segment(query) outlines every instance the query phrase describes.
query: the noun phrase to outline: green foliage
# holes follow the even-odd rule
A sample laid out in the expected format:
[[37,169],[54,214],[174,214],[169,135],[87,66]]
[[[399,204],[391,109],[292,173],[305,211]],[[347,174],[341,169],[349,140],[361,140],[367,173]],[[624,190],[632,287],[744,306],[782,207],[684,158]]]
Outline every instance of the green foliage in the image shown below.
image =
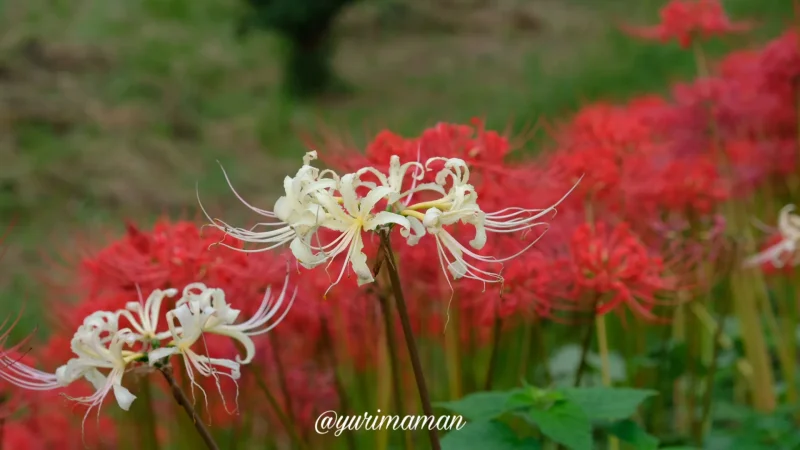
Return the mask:
[[548,407],[542,409],[535,407],[529,409],[527,417],[538,427],[545,436],[571,449],[592,449],[592,426],[587,412],[578,405],[570,401],[561,399],[557,401]]
[[508,411],[509,403],[520,390],[512,390],[514,391],[501,392],[495,391],[479,392],[468,395],[457,401],[443,402],[438,403],[439,407],[449,410],[463,416],[466,419],[470,421],[483,421],[493,419]]
[[507,450],[536,450],[541,448],[541,444],[532,438],[520,438],[509,427],[502,423],[494,420],[486,420],[469,423],[461,429],[450,433],[443,438],[441,442],[443,450],[460,450],[473,448],[478,449]]
[[606,425],[604,428],[608,433],[631,445],[635,448],[641,450],[654,450],[658,448],[659,440],[655,437],[649,434],[637,423],[629,419],[625,419]]
[[[528,386],[523,388],[502,392],[480,392],[468,395],[458,401],[442,402],[436,406],[464,416],[469,422],[462,430],[452,431],[444,438],[452,448],[474,449],[483,448],[532,448],[531,440],[523,436],[534,434],[574,450],[593,449],[593,435],[595,430],[604,430],[639,449],[655,449],[659,440],[649,435],[630,419],[645,400],[657,393],[653,391],[624,388],[575,388],[546,390]],[[514,418],[523,418],[524,430],[519,430],[511,424]],[[458,435],[468,429],[468,435]]]
[[635,414],[639,406],[648,398],[658,394],[656,391],[627,388],[571,388],[560,391],[571,401],[578,405],[589,414],[590,420],[620,420],[628,418]]
[[714,426],[709,434],[705,447],[710,449],[743,450],[795,450],[800,448],[800,434],[797,430],[796,418],[800,412],[800,408],[789,406],[780,407],[773,414],[763,414],[743,406],[731,404],[721,400],[717,402]]

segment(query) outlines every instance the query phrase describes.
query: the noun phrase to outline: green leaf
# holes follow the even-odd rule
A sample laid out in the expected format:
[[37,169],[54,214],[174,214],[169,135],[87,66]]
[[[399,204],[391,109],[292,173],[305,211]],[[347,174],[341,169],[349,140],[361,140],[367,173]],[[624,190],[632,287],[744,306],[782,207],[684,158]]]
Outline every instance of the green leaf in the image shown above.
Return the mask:
[[659,440],[645,431],[635,422],[629,419],[627,419],[607,425],[605,428],[607,432],[615,436],[621,440],[630,444],[637,450],[654,450],[658,448]]
[[435,406],[443,408],[461,415],[470,421],[486,421],[497,417],[516,408],[508,403],[510,399],[521,391],[517,389],[512,391],[502,392],[491,391],[472,393],[456,401],[442,402],[435,403]]
[[614,421],[629,418],[635,413],[641,403],[646,399],[657,394],[657,391],[626,388],[567,388],[562,390],[566,397],[581,407],[591,420],[605,420]]
[[592,425],[587,415],[580,406],[572,402],[563,400],[554,404],[549,408],[545,410],[533,408],[528,412],[528,417],[534,424],[538,426],[542,433],[551,439],[574,450],[592,450]]
[[484,450],[488,449],[495,450],[537,450],[541,449],[540,443],[531,438],[520,439],[509,427],[502,423],[495,421],[478,421],[469,423],[460,430],[452,430],[441,439],[442,450]]

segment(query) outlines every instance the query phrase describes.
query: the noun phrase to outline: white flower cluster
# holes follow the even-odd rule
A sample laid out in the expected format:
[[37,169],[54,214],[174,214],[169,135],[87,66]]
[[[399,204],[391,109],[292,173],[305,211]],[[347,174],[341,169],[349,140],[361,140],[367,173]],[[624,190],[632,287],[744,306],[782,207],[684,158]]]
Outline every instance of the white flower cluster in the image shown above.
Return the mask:
[[[251,337],[268,332],[284,318],[294,300],[293,295],[286,308],[282,308],[286,295],[289,278],[277,299],[273,299],[269,288],[262,303],[252,318],[236,324],[240,312],[230,307],[222,290],[195,283],[186,286],[174,309],[166,313],[167,330],[159,328],[162,302],[167,298],[174,298],[178,293],[177,289],[154,290],[144,302],[129,302],[125,309],[114,312],[100,311],[88,315],[71,340],[72,358],[53,373],[43,372],[14,360],[9,353],[0,352],[0,378],[22,388],[41,391],[63,388],[80,379],[88,380],[95,387],[95,393],[89,396],[70,399],[89,406],[86,415],[101,403],[112,390],[119,407],[127,411],[136,397],[122,385],[123,374],[135,363],[152,366],[173,355],[181,355],[193,386],[197,385],[194,370],[205,376],[224,375],[236,381],[240,376],[240,365],[251,362],[256,348]],[[201,340],[205,333],[227,336],[241,343],[245,351],[244,357],[236,356],[235,360],[211,357],[200,353],[194,344]],[[126,319],[130,327],[120,328],[121,319]]]
[[793,266],[800,264],[800,255],[797,251],[800,246],[800,216],[791,213],[796,209],[795,205],[790,204],[784,206],[779,213],[777,230],[782,238],[780,241],[764,250],[746,259],[743,263],[743,267],[756,267],[769,262],[773,264],[776,268],[782,268],[787,261]]
[[[470,173],[467,163],[459,158],[431,158],[424,164],[417,162],[401,163],[397,155],[392,155],[388,175],[370,166],[342,176],[330,170],[321,170],[310,165],[318,154],[313,151],[306,154],[303,165],[294,177],[287,176],[284,180],[285,194],[277,200],[272,212],[249,205],[234,189],[237,198],[258,214],[270,218],[271,222],[261,223],[249,229],[234,227],[219,219],[213,219],[203,210],[213,226],[241,241],[267,245],[262,248],[247,251],[266,251],[288,243],[296,259],[306,268],[312,268],[332,261],[343,253],[345,260],[342,270],[334,283],[339,283],[349,263],[360,285],[374,281],[363,251],[363,233],[397,226],[409,245],[414,245],[426,236],[432,236],[436,241],[440,263],[456,280],[462,277],[487,282],[501,282],[501,275],[478,267],[475,261],[485,263],[501,263],[517,256],[532,246],[535,241],[513,256],[504,258],[480,255],[473,251],[483,249],[488,233],[511,233],[546,224],[538,219],[551,212],[566,196],[550,207],[543,209],[508,208],[487,214],[479,207],[477,194],[469,179]],[[448,228],[460,222],[475,227],[475,236],[469,243],[470,249],[453,237]],[[436,174],[434,183],[420,183],[435,161],[444,165]],[[412,197],[422,192],[434,193],[439,199],[411,204]],[[317,233],[322,228],[339,233],[331,242],[321,243]],[[403,190],[407,175],[411,177],[410,188]],[[386,202],[380,211],[374,211],[381,201]],[[269,231],[255,231],[265,227]]]

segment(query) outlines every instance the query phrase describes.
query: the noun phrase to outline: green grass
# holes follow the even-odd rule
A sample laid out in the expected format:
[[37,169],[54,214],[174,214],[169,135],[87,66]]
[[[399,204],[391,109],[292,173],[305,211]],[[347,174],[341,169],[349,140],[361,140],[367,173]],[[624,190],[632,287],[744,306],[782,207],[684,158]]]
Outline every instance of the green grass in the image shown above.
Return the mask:
[[[120,227],[122,216],[148,222],[161,212],[195,211],[195,182],[209,203],[235,205],[215,162],[219,160],[254,202],[271,202],[284,172],[293,170],[304,150],[296,131],[313,131],[322,120],[362,143],[382,126],[411,135],[438,121],[463,121],[473,116],[486,116],[490,126],[502,127],[512,119],[518,124],[569,114],[583,103],[600,99],[623,99],[644,92],[663,91],[671,80],[691,77],[694,69],[691,55],[671,45],[638,42],[615,31],[615,23],[655,23],[660,1],[580,0],[517,1],[517,11],[495,9],[491,1],[480,10],[451,12],[435,3],[412,1],[406,15],[387,26],[379,2],[365,2],[346,14],[339,28],[340,44],[336,60],[337,70],[357,89],[351,98],[295,105],[279,96],[278,41],[264,34],[237,41],[232,32],[241,7],[237,0],[44,1],[4,3],[0,25],[5,31],[0,43],[0,154],[0,223],[17,216],[19,222],[7,242],[10,249],[3,262],[0,303],[16,305],[24,295],[36,300],[42,293],[31,274],[44,268],[37,252],[68,245],[74,232]],[[791,14],[790,1],[732,0],[725,2],[734,17],[752,17],[761,23],[751,40],[758,41],[777,35]],[[543,27],[534,30],[514,29],[510,17],[524,14],[536,16]],[[715,56],[744,42],[740,39],[709,46]],[[242,213],[234,205],[226,214]]]

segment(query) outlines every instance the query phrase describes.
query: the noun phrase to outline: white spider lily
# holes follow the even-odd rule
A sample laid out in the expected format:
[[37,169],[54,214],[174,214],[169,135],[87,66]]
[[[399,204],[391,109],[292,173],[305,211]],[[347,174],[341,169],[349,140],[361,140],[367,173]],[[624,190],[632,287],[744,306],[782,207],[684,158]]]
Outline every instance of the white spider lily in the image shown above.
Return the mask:
[[344,254],[345,258],[342,270],[333,285],[340,281],[349,263],[352,269],[358,278],[358,286],[374,281],[371,270],[367,265],[366,256],[363,252],[363,231],[372,231],[393,224],[398,225],[407,230],[411,230],[411,224],[407,218],[399,214],[387,211],[372,212],[379,201],[387,198],[390,204],[398,200],[397,195],[392,188],[385,186],[373,187],[365,197],[359,198],[355,190],[362,185],[356,174],[347,174],[341,178],[339,188],[342,205],[332,196],[325,192],[315,192],[315,199],[324,209],[325,215],[320,225],[325,228],[340,232],[340,236],[324,246],[309,245],[305,242],[291,246],[293,253],[300,263],[309,269],[326,262],[330,262],[340,254]]
[[[121,385],[123,376],[129,363],[144,355],[124,350],[123,347],[136,341],[136,335],[129,329],[122,329],[111,336],[110,341],[107,346],[102,342],[98,334],[80,328],[73,338],[71,345],[73,352],[78,356],[56,370],[56,377],[62,385],[67,385],[82,377],[91,382],[97,391],[93,395],[69,399],[88,405],[87,416],[92,409],[100,405],[108,394],[113,391],[116,400],[121,409],[127,411],[136,397],[126,388]],[[97,369],[109,369],[110,371],[106,376]]]
[[[278,299],[273,299],[271,289],[267,289],[263,302],[253,317],[239,324],[235,323],[241,313],[226,302],[223,290],[209,288],[200,282],[186,286],[174,309],[166,313],[167,331],[159,330],[160,309],[165,298],[176,295],[177,289],[155,290],[143,301],[127,303],[126,309],[114,312],[98,311],[87,316],[78,328],[71,341],[72,358],[53,373],[44,372],[25,365],[12,357],[20,343],[8,350],[0,349],[0,379],[22,388],[39,391],[63,388],[80,379],[86,379],[95,387],[93,395],[69,399],[89,406],[84,421],[92,410],[99,407],[111,391],[120,408],[127,411],[136,398],[122,383],[125,372],[133,364],[147,362],[152,366],[168,356],[180,354],[183,358],[193,393],[195,385],[205,392],[195,379],[195,372],[215,379],[221,395],[222,391],[217,374],[227,376],[236,382],[241,376],[239,365],[251,362],[255,355],[255,346],[251,337],[268,332],[282,321],[294,301],[294,296],[280,315],[288,287],[288,276]],[[241,343],[245,349],[244,359],[238,355],[234,360],[210,357],[199,353],[191,347],[203,338],[205,332],[229,337]],[[120,317],[131,323],[131,328],[119,328]],[[9,332],[0,333],[0,345],[4,344]],[[161,341],[171,337],[171,346],[163,347]]]
[[[113,391],[116,400],[121,409],[127,411],[136,397],[121,384],[127,365],[140,355],[123,350],[123,346],[136,340],[134,334],[128,329],[119,330],[105,340],[110,341],[107,346],[102,342],[98,325],[103,322],[97,314],[88,318],[72,339],[71,347],[78,357],[70,360],[53,374],[35,369],[12,359],[6,353],[1,356],[3,366],[0,370],[0,377],[12,384],[25,389],[39,391],[58,389],[66,386],[83,377],[95,387],[95,393],[85,397],[68,397],[69,399],[89,406],[83,419],[85,420],[93,409],[100,406],[109,393]],[[97,369],[111,369],[106,376]]]
[[54,374],[42,371],[31,367],[14,358],[5,352],[0,353],[0,378],[11,384],[25,389],[37,391],[43,391],[56,389],[64,386]]
[[98,340],[107,341],[119,331],[118,314],[105,311],[97,311],[86,317],[76,333],[77,336],[80,333],[85,333],[98,336]]
[[20,361],[22,355],[18,356],[16,354],[18,350],[29,338],[25,338],[22,342],[8,348],[4,346],[7,340],[11,331],[18,322],[21,314],[11,323],[10,327],[6,328],[9,319],[4,320],[0,327],[0,379],[4,380],[9,383],[29,390],[42,391],[55,389],[61,387],[54,374],[44,372],[26,365]]
[[177,289],[171,289],[163,290],[157,289],[150,294],[145,302],[141,302],[141,293],[139,302],[130,302],[126,304],[126,309],[117,312],[117,317],[125,317],[130,323],[133,330],[139,335],[137,339],[146,342],[156,340],[162,340],[170,336],[169,332],[158,332],[158,325],[161,307],[163,301],[165,297],[174,297],[177,293]]
[[779,211],[778,230],[782,238],[779,242],[756,254],[744,260],[743,267],[756,267],[768,262],[771,262],[776,268],[780,268],[784,266],[786,260],[785,255],[794,255],[791,264],[796,266],[800,261],[800,254],[797,254],[797,250],[800,245],[800,216],[791,212],[795,210],[795,205],[790,204],[785,206]]
[[[171,346],[154,349],[148,353],[148,358],[151,365],[164,358],[173,355],[181,355],[184,360],[189,377],[193,384],[196,384],[192,367],[204,376],[214,376],[219,373],[229,377],[234,380],[240,378],[239,364],[231,360],[220,358],[212,358],[198,353],[191,348],[202,338],[205,324],[215,314],[212,308],[201,309],[201,302],[187,302],[166,313],[167,322],[172,339]],[[218,372],[213,366],[223,367],[230,372]],[[176,318],[181,327],[175,325]]]
[[[223,399],[222,390],[217,375],[223,375],[233,380],[237,387],[237,399],[238,397],[238,385],[236,381],[241,377],[240,366],[237,362],[222,358],[214,358],[197,353],[191,348],[203,337],[203,325],[215,312],[210,308],[201,309],[201,302],[186,302],[165,314],[172,339],[171,346],[154,349],[148,353],[148,361],[152,365],[173,355],[182,355],[186,372],[191,384],[191,392],[194,399],[194,386],[198,387],[201,391],[207,404],[207,396],[205,391],[197,382],[195,376],[195,370],[204,377],[213,377],[217,382],[217,387]],[[175,318],[180,322],[180,328],[175,325]],[[218,368],[227,369],[227,372],[218,370]]]
[[[357,171],[356,175],[360,177],[365,174],[372,174],[377,178],[381,186],[390,188],[397,198],[406,198],[405,203],[409,201],[412,195],[416,192],[424,190],[432,190],[444,195],[444,191],[442,187],[434,183],[428,183],[417,185],[417,182],[424,178],[425,168],[421,163],[417,161],[401,164],[399,156],[393,154],[390,159],[390,164],[388,176],[372,167],[363,168]],[[407,172],[413,168],[414,172],[412,175],[412,185],[409,190],[403,191],[403,185]],[[373,188],[377,186],[375,183],[367,182],[362,182],[363,185]]]
[[[243,360],[238,354],[235,362],[242,364],[249,364],[255,356],[255,345],[250,337],[263,334],[271,330],[283,320],[291,307],[296,295],[296,289],[282,315],[277,316],[285,300],[288,286],[288,275],[283,288],[277,299],[273,300],[271,287],[267,288],[263,301],[254,315],[246,321],[238,324],[234,323],[240,312],[229,307],[225,299],[225,295],[222,290],[208,288],[201,283],[195,283],[187,287],[187,291],[191,289],[200,290],[199,294],[186,293],[177,305],[189,304],[189,309],[195,311],[202,311],[206,312],[206,318],[201,327],[201,332],[227,336],[241,343],[245,350],[245,356]],[[271,323],[272,318],[276,319]]]
[[[555,204],[545,209],[508,208],[494,213],[486,213],[479,207],[477,194],[469,181],[469,168],[466,162],[458,158],[430,158],[425,165],[430,171],[430,163],[437,161],[444,161],[444,168],[437,173],[435,179],[436,184],[440,186],[450,185],[446,195],[439,199],[408,206],[404,213],[421,218],[426,231],[436,239],[440,263],[445,273],[449,272],[454,279],[469,278],[484,282],[502,282],[503,278],[500,274],[481,269],[474,264],[470,260],[491,264],[501,264],[518,256],[532,247],[539,239],[534,240],[514,255],[503,258],[480,255],[459,242],[445,228],[460,223],[475,227],[475,237],[468,243],[473,249],[480,250],[485,246],[487,239],[487,232],[500,233],[509,233],[527,230],[537,226],[548,226],[540,218],[551,212],[571,193],[575,186]],[[426,210],[423,215],[419,210]]]
[[[514,255],[504,258],[480,255],[472,250],[481,250],[487,242],[487,233],[514,233],[547,224],[540,219],[550,213],[574,190],[577,184],[555,204],[545,209],[508,208],[487,214],[479,205],[477,193],[469,181],[470,171],[468,164],[460,158],[430,158],[424,165],[418,162],[402,163],[397,155],[391,156],[388,175],[370,166],[350,174],[323,179],[322,173],[308,164],[317,155],[314,151],[304,159],[304,165],[294,178],[287,177],[284,184],[286,195],[276,202],[274,216],[288,224],[294,234],[283,236],[278,231],[261,233],[238,229],[227,232],[241,241],[279,245],[291,240],[290,248],[299,263],[309,269],[332,261],[340,255],[344,255],[343,268],[331,286],[339,283],[349,265],[358,278],[359,286],[374,281],[363,251],[363,233],[399,225],[401,234],[409,245],[415,245],[428,233],[436,239],[439,257],[443,270],[456,279],[464,277],[486,282],[502,282],[502,275],[476,267],[480,263],[503,263],[528,250],[536,240]],[[448,229],[458,223],[474,226],[476,235],[469,243],[470,249],[456,240]],[[433,183],[417,184],[431,168],[431,163],[444,161],[444,167],[437,172]],[[318,229],[329,229],[341,234],[325,245],[315,241]],[[412,195],[422,192],[436,192],[441,198],[409,205]],[[386,211],[372,213],[375,206],[384,198],[388,203]],[[368,174],[374,176],[378,182],[362,181],[359,177]],[[412,178],[412,186],[404,191],[404,180],[410,174]],[[368,193],[360,198],[356,193],[357,188],[368,188]]]
[[[141,355],[133,352],[123,350],[123,346],[135,341],[136,337],[129,329],[115,330],[108,336],[100,336],[117,325],[113,314],[95,313],[85,319],[83,324],[74,335],[71,344],[71,348],[77,357],[71,359],[64,365],[58,368],[54,374],[35,369],[11,358],[8,354],[3,353],[0,357],[1,364],[0,377],[12,384],[30,390],[41,391],[62,388],[81,378],[85,378],[97,389],[92,396],[70,399],[89,405],[89,411],[100,404],[112,389],[119,405],[124,410],[128,410],[135,397],[125,388],[121,386],[122,377],[128,364]],[[112,369],[107,377],[97,369]]]
[[[284,180],[285,195],[279,198],[274,205],[274,212],[255,207],[246,201],[232,186],[227,174],[223,172],[235,196],[250,209],[258,214],[274,220],[273,222],[261,222],[249,229],[234,227],[219,219],[212,219],[198,198],[202,212],[210,221],[210,225],[241,241],[268,245],[261,248],[247,250],[235,249],[246,252],[257,252],[270,250],[297,240],[302,240],[304,236],[316,229],[320,210],[319,206],[310,203],[311,196],[318,190],[330,190],[335,188],[338,182],[338,177],[333,171],[327,170],[321,171],[309,164],[317,158],[317,153],[313,151],[308,153],[303,157],[304,164],[298,171],[295,177],[287,176]],[[276,227],[267,231],[254,231],[259,227]],[[229,248],[227,244],[219,244]]]

